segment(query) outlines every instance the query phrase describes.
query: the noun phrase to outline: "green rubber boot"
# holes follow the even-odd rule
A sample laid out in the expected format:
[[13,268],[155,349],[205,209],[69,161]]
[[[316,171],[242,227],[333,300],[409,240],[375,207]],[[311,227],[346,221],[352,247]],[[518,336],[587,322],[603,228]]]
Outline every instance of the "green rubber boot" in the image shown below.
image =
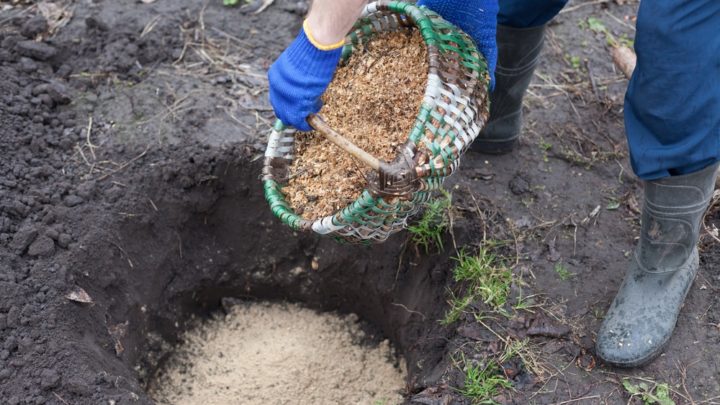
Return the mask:
[[714,164],[702,170],[691,174],[645,182],[645,201],[643,209],[640,239],[628,271],[598,333],[596,348],[597,355],[609,364],[622,367],[634,367],[646,364],[659,354],[672,335],[683,302],[697,273],[699,262],[697,245],[701,221],[714,190],[718,164]]
[[482,153],[493,154],[502,154],[511,152],[514,148],[520,135],[522,124],[522,105],[523,97],[530,83],[543,46],[545,26],[525,28],[515,28],[507,26],[499,25],[497,29],[498,61],[495,73],[495,88],[490,97],[490,116],[487,124],[471,146],[471,150]]

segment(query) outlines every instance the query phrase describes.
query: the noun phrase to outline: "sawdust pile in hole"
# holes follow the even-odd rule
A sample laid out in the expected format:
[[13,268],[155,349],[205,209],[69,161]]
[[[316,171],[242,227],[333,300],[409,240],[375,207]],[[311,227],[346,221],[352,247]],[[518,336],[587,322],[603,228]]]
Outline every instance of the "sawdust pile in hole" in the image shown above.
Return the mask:
[[395,404],[403,402],[400,392],[404,389],[405,365],[395,357],[388,342],[384,341],[375,347],[357,344],[364,337],[355,315],[341,316],[328,313],[319,313],[293,304],[245,303],[233,306],[227,316],[217,318],[186,334],[183,343],[151,385],[149,393],[160,405],[305,404]]
[[[323,98],[324,105],[320,113],[332,128],[369,153],[382,160],[391,161],[397,155],[396,148],[406,141],[413,125],[424,95],[428,72],[427,51],[420,34],[417,30],[378,34],[363,50],[356,49],[346,65],[340,67]],[[315,219],[331,214],[343,208],[360,196],[367,183],[364,176],[368,169],[318,133],[297,133],[295,160],[289,169],[290,180],[283,190],[292,208],[306,219]]]

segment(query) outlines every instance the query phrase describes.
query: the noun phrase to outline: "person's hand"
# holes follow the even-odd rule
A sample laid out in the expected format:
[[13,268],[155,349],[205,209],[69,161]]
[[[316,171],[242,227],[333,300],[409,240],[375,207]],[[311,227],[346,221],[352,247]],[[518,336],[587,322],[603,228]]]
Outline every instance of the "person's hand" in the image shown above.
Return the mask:
[[286,125],[290,125],[302,131],[311,131],[310,127],[306,120],[308,116],[318,112],[322,105],[320,98],[329,85],[340,59],[345,36],[359,16],[367,0],[315,0],[308,16],[299,35],[272,65],[268,73],[270,101],[277,117]]
[[474,39],[479,50],[486,59],[491,80],[490,89],[494,89],[495,75],[495,69],[497,61],[497,47],[496,40],[497,18],[499,9],[498,0],[472,0],[462,1],[440,0],[418,0],[417,5],[426,7],[437,13],[446,20],[456,25]]

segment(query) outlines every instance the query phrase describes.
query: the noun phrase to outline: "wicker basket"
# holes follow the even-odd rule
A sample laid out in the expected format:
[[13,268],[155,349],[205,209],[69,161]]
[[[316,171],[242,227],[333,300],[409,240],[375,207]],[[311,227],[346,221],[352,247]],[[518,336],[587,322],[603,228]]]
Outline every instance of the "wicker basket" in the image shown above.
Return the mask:
[[419,29],[428,51],[429,65],[427,85],[423,101],[407,141],[398,151],[398,156],[411,163],[414,178],[411,189],[401,196],[386,195],[370,185],[356,201],[332,215],[312,221],[302,218],[291,209],[282,191],[293,156],[296,130],[285,127],[278,119],[270,135],[265,155],[263,178],[265,196],[274,214],[284,223],[296,230],[311,231],[353,243],[377,243],[385,241],[390,235],[406,227],[409,219],[421,209],[424,204],[435,197],[445,178],[459,167],[459,159],[479,133],[487,120],[489,109],[487,64],[469,36],[428,9],[407,3],[394,1],[379,1],[368,5],[346,40],[341,60],[346,61],[356,47],[369,41],[379,32]]

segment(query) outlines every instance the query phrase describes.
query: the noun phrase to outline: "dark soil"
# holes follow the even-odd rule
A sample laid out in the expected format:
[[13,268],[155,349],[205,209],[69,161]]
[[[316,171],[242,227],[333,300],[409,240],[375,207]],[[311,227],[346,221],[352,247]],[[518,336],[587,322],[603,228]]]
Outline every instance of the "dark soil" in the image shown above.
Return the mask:
[[[716,266],[720,261],[719,245],[708,235],[703,240],[703,268],[686,302],[675,335],[662,356],[644,369],[617,370],[595,362],[592,351],[594,335],[620,281],[637,232],[639,186],[628,166],[622,126],[622,96],[626,82],[612,67],[603,36],[587,29],[587,18],[594,15],[616,35],[633,35],[630,19],[638,4],[579,4],[551,25],[544,59],[527,100],[526,130],[518,151],[506,156],[467,155],[454,182],[454,244],[471,249],[493,239],[524,284],[513,285],[513,297],[534,295],[532,311],[513,311],[512,317],[492,316],[481,324],[469,316],[446,328],[437,321],[445,316],[447,289],[459,290],[449,276],[454,253],[449,235],[443,253],[424,255],[400,234],[378,247],[352,247],[288,230],[272,217],[261,194],[259,159],[272,117],[267,100],[264,72],[299,29],[303,4],[279,0],[258,16],[223,8],[219,2],[201,3],[177,0],[144,4],[133,1],[77,3],[69,24],[46,36],[35,5],[13,7],[0,12],[0,271],[0,402],[10,404],[151,404],[143,389],[186,327],[222,307],[222,298],[296,300],[316,309],[358,313],[378,336],[390,338],[408,362],[407,402],[422,404],[465,403],[455,388],[463,385],[462,372],[454,365],[459,351],[479,361],[502,350],[501,338],[527,338],[538,365],[517,357],[503,367],[515,386],[495,399],[504,403],[627,403],[630,398],[622,387],[622,378],[642,378],[668,384],[677,403],[717,402],[720,340]],[[74,302],[66,297],[82,287],[93,303]],[[715,210],[708,218],[710,230],[719,220]],[[571,273],[570,279],[559,278],[559,267]]]

